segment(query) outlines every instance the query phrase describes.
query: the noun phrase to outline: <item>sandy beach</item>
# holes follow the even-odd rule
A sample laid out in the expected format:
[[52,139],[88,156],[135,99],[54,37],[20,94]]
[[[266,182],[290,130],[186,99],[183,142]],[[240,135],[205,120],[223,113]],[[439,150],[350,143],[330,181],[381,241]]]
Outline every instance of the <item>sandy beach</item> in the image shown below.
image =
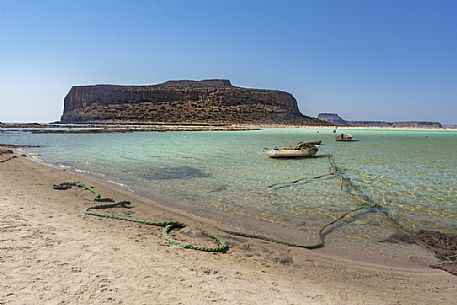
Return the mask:
[[[131,200],[134,206],[134,217],[155,220],[176,219],[188,225],[175,234],[176,238],[207,245],[213,244],[201,234],[201,230],[217,232],[230,244],[228,253],[208,253],[175,247],[160,237],[161,228],[85,215],[84,209],[94,204],[92,193],[77,189],[59,191],[52,188],[53,184],[75,180],[75,173],[60,170],[31,161],[17,153],[15,158],[0,164],[0,304],[256,304],[453,304],[457,289],[457,277],[443,271],[424,266],[398,267],[386,264],[364,263],[330,255],[326,252],[292,248],[264,241],[232,236],[220,232],[208,222],[178,211],[168,210],[88,179],[76,178],[94,186],[102,195],[122,200]],[[0,155],[0,161],[11,158],[11,154]]]

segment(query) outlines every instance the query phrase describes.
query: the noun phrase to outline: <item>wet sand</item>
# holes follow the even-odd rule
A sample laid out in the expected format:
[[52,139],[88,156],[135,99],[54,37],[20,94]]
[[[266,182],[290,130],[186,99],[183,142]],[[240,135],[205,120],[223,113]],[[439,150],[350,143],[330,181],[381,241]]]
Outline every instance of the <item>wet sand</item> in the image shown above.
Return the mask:
[[[75,190],[59,191],[52,189],[52,184],[83,179],[74,174],[37,163],[19,156],[0,164],[0,304],[267,304],[453,304],[457,288],[457,277],[443,271],[429,268],[426,264],[396,265],[383,261],[352,259],[348,256],[336,256],[328,250],[315,251],[288,247],[263,241],[231,236],[217,231],[212,223],[176,210],[166,209],[152,202],[143,202],[138,198],[94,181],[82,180],[92,185],[105,196],[133,201],[135,217],[155,220],[179,219],[189,226],[176,233],[176,238],[208,245],[212,244],[201,235],[201,229],[216,232],[229,242],[230,250],[224,254],[215,254],[184,249],[171,245],[160,237],[161,228],[84,215],[84,209],[94,204],[93,195],[87,191]],[[0,160],[6,160],[12,156],[4,154]]]

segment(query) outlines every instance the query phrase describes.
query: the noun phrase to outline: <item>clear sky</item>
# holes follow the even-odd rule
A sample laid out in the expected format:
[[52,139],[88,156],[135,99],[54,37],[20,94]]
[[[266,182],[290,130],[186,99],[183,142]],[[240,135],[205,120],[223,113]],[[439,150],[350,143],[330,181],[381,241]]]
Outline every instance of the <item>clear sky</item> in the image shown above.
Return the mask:
[[115,84],[153,84],[172,79],[188,79],[225,78],[240,86],[277,89],[291,92],[297,100],[302,113],[315,116],[320,112],[337,112],[344,118],[354,120],[423,120],[457,123],[457,0],[367,0],[235,1],[197,0],[187,1],[55,0],[26,1],[22,0],[0,0],[0,122],[58,121],[63,109],[63,99],[72,85],[110,83]]

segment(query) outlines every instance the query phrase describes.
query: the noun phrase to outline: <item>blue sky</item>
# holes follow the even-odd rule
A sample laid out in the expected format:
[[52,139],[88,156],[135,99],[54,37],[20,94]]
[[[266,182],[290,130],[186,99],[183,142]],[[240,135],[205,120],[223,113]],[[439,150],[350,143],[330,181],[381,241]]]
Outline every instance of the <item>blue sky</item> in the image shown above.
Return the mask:
[[426,120],[457,124],[457,1],[386,0],[242,1],[159,1],[133,0],[49,1],[1,0],[0,5],[0,121],[56,121],[63,111],[63,98],[72,85],[108,83],[119,84],[152,84],[174,79],[226,78],[240,86],[286,90],[294,95],[303,114],[315,116],[320,112],[336,112],[346,119],[399,121],[404,120]]

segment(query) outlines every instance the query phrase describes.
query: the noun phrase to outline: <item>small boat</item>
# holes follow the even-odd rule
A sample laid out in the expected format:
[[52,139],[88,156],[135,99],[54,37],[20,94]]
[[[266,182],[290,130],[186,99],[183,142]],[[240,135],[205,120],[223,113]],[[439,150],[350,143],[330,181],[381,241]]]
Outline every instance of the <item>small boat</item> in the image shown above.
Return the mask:
[[336,142],[337,141],[358,141],[352,138],[354,137],[350,134],[337,134],[339,135],[335,135]]
[[264,152],[268,157],[273,158],[285,158],[308,157],[312,157],[317,153],[319,149],[319,145],[314,143],[322,143],[319,141],[313,141],[309,142],[300,142],[294,147],[285,147],[279,148],[277,147],[272,149],[264,148]]

